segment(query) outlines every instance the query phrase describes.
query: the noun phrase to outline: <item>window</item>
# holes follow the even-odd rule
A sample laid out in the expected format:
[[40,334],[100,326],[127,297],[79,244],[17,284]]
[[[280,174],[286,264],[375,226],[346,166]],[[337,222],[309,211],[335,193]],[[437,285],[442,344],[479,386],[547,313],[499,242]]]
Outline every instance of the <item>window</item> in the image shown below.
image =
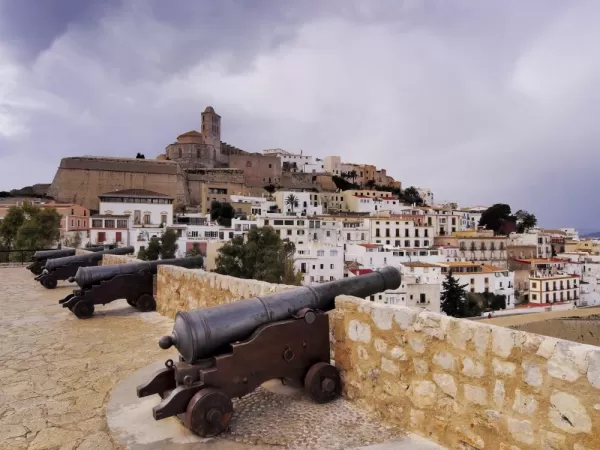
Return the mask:
[[334,269],[334,264],[331,264],[330,267],[330,269]]
[[423,304],[424,303],[426,303],[426,294],[422,293],[421,292],[419,302]]
[[141,211],[139,210],[135,210],[134,213],[134,224],[140,224],[141,220]]
[[532,294],[532,300],[537,300],[537,294]]
[[109,219],[105,220],[105,228],[115,228],[115,220],[113,219]]
[[103,227],[101,219],[92,219],[92,227],[95,228],[101,228]]
[[128,223],[127,219],[118,219],[117,222],[117,228],[127,228],[128,224]]
[[405,240],[404,243],[404,247],[405,247],[409,248],[410,246],[410,242],[409,240]]
[[151,218],[150,214],[144,214],[144,224],[150,224],[151,222]]
[[317,252],[317,256],[321,257],[324,256],[325,252],[324,250],[318,250]]
[[162,214],[161,217],[161,224],[166,224],[167,222],[167,216],[166,214]]
[[337,256],[337,252],[338,254],[337,250],[331,250],[330,252],[330,256]]

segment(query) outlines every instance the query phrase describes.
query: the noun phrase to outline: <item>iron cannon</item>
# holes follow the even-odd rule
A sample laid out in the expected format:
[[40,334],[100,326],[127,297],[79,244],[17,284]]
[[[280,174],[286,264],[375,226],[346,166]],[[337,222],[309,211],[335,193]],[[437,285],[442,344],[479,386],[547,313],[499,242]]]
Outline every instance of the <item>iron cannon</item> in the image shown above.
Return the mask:
[[34,275],[38,275],[42,273],[45,264],[48,259],[57,258],[75,255],[76,249],[57,249],[55,250],[50,250],[36,251],[33,256],[32,261],[27,267]]
[[126,255],[131,254],[135,251],[134,247],[130,246],[108,250],[96,251],[92,253],[57,258],[48,260],[42,273],[34,279],[39,282],[48,289],[55,289],[59,280],[66,280],[74,276],[79,268],[90,266],[96,266],[100,264],[104,254]]
[[233,414],[232,399],[246,395],[268,380],[279,379],[302,385],[310,398],[320,404],[335,399],[341,392],[341,380],[338,370],[331,364],[329,324],[326,312],[334,308],[334,298],[342,294],[363,298],[400,287],[402,275],[395,267],[387,267],[381,270],[355,277],[292,289],[281,293],[246,299],[213,307],[188,311],[179,311],[176,315],[172,334],[159,339],[159,346],[164,349],[174,346],[179,352],[179,362],[169,361],[145,383],[137,387],[138,398],[158,394],[163,400],[153,408],[153,418],[158,420],[177,415],[187,427],[200,436],[208,437],[217,435],[226,429]]
[[197,268],[202,266],[203,258],[199,256],[146,262],[90,267],[80,267],[70,281],[75,281],[79,287],[59,302],[63,307],[69,308],[79,319],[89,318],[94,315],[95,305],[104,305],[118,299],[126,299],[127,303],[143,312],[156,310],[156,304],[154,296],[154,276],[157,272],[160,265],[174,265],[187,268]]

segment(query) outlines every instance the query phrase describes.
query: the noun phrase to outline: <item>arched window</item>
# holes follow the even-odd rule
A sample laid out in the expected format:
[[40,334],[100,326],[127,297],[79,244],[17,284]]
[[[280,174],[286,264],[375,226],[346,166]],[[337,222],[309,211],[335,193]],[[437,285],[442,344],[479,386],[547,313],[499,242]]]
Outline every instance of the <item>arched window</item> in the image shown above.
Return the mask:
[[247,161],[246,163],[246,167],[252,167],[252,165],[251,161]]

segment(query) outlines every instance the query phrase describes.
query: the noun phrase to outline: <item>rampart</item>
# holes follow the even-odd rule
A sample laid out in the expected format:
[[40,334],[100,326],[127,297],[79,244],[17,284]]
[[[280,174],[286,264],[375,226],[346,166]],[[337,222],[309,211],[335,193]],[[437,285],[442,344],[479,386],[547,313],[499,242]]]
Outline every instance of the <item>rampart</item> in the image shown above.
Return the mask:
[[[600,348],[472,321],[462,320],[427,312],[417,312],[407,308],[374,303],[351,297],[341,296],[336,299],[336,309],[329,313],[332,339],[332,354],[343,378],[345,396],[370,410],[383,421],[424,436],[449,448],[521,450],[528,449],[568,449],[581,450],[600,448]],[[202,271],[162,265],[158,270],[156,299],[159,313],[173,318],[176,311],[206,307],[293,288],[251,280],[243,280]]]

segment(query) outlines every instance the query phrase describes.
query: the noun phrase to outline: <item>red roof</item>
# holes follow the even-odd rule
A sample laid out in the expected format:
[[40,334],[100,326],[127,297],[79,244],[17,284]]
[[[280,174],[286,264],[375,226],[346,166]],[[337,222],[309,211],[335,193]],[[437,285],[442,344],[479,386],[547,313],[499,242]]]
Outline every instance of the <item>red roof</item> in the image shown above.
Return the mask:
[[361,198],[367,198],[372,199],[373,197],[366,196],[360,195],[354,195],[354,197]]
[[359,244],[359,245],[364,247],[367,248],[377,248],[381,246],[380,244]]
[[398,200],[397,198],[393,197],[380,197],[381,200]]
[[355,275],[362,275],[366,274],[371,273],[374,271],[370,269],[350,269],[349,271]]

